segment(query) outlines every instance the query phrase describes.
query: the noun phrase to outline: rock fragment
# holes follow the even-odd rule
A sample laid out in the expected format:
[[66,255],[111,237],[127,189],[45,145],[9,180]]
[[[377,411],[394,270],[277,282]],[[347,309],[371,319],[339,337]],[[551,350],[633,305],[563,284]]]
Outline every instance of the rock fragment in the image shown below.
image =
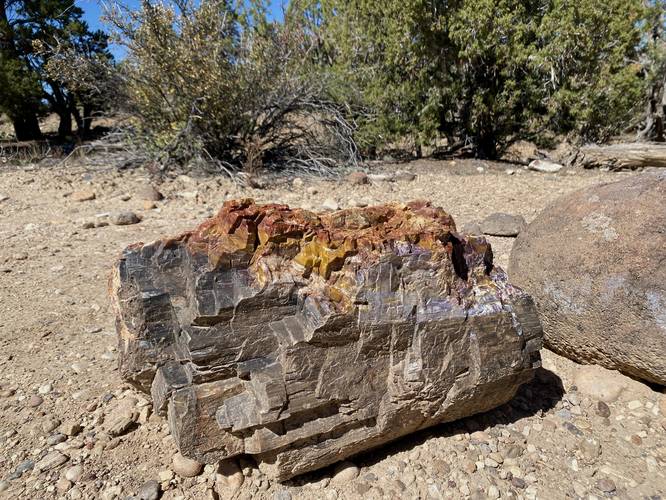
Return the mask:
[[545,173],[555,173],[560,171],[564,167],[561,164],[545,160],[536,159],[529,163],[529,169]]
[[35,466],[37,470],[42,471],[48,471],[58,467],[62,465],[68,461],[69,457],[58,451],[53,451],[42,458]]
[[526,222],[522,216],[517,216],[505,213],[493,213],[480,222],[480,226],[483,234],[494,236],[513,237],[517,236],[526,227]]
[[115,225],[120,225],[120,226],[137,224],[141,221],[140,217],[132,211],[125,211],[117,213],[111,215],[110,218],[111,223]]
[[71,194],[71,199],[76,202],[81,202],[94,200],[96,198],[96,194],[94,191],[87,189],[84,190],[76,191]]
[[203,469],[203,465],[195,460],[188,458],[184,456],[180,453],[176,453],[172,459],[173,471],[177,474],[182,477],[194,477],[200,474]]

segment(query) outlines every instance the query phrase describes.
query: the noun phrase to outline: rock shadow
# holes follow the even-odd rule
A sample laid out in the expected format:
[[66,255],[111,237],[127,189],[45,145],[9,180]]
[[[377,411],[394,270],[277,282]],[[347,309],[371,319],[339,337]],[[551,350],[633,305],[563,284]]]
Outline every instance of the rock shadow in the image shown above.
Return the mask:
[[[407,452],[433,438],[446,437],[452,438],[457,435],[485,430],[499,425],[504,426],[514,423],[524,418],[542,414],[554,408],[566,392],[560,377],[553,372],[542,368],[538,368],[532,381],[522,385],[512,400],[492,410],[454,421],[437,425],[421,430],[375,448],[348,458],[360,467],[372,466],[392,456],[402,452]],[[331,477],[336,464],[319,470],[304,474],[285,482],[285,486],[302,486],[320,481],[325,477]]]

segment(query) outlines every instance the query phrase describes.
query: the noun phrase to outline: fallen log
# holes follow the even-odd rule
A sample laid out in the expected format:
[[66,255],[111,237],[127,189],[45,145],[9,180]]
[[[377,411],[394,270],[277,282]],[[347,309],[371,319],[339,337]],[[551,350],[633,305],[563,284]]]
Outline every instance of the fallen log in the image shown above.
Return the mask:
[[531,298],[507,282],[506,274],[492,263],[492,250],[483,238],[459,236],[451,216],[425,202],[345,210],[321,215],[280,205],[257,205],[251,200],[227,202],[217,215],[191,232],[147,244],[134,244],[125,250],[113,270],[110,286],[116,317],[122,377],[139,389],[151,393],[155,410],[168,416],[171,432],[183,455],[208,463],[243,454],[254,455],[262,472],[279,481],[334,463],[346,457],[425,427],[493,409],[511,399],[520,385],[529,380],[540,363],[542,332]]
[[587,169],[596,168],[606,168],[610,170],[635,169],[647,167],[666,167],[666,143],[622,143],[602,146],[594,145],[584,146],[579,149],[571,162],[576,166],[580,166]]

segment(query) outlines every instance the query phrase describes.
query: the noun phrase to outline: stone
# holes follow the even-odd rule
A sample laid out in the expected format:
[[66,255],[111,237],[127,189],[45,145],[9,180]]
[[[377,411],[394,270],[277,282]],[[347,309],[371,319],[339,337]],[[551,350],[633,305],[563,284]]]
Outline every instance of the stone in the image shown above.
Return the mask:
[[41,396],[37,395],[32,395],[28,400],[28,406],[33,408],[36,407],[40,406],[43,402],[43,398]]
[[138,491],[136,496],[133,498],[136,500],[159,500],[161,493],[161,486],[159,482],[155,480],[150,480],[145,482]]
[[470,235],[484,235],[483,231],[479,222],[474,221],[466,223],[462,226],[461,231],[463,234]]
[[115,225],[121,225],[119,226],[136,224],[141,221],[140,217],[132,211],[124,211],[110,215],[110,222]]
[[80,465],[76,465],[68,468],[65,473],[64,477],[71,482],[76,483],[80,480],[83,474],[83,467]]
[[45,395],[51,393],[53,389],[53,385],[49,383],[41,385],[38,389],[38,393],[41,395]]
[[52,432],[53,431],[57,428],[58,428],[61,423],[58,419],[51,417],[49,417],[43,421],[41,425],[41,429],[46,433]]
[[75,436],[80,433],[82,429],[81,425],[77,422],[73,421],[64,421],[60,427],[60,431],[64,434],[68,436]]
[[664,396],[662,396],[659,401],[659,410],[662,415],[666,416],[666,395]]
[[344,461],[339,463],[335,466],[333,475],[331,479],[331,484],[338,486],[343,486],[347,484],[357,478],[359,474],[359,470],[357,466],[351,462],[347,461]]
[[64,478],[60,478],[56,483],[56,489],[61,493],[66,493],[73,486],[71,482]]
[[144,201],[153,202],[159,201],[164,198],[163,194],[156,188],[150,184],[146,184],[137,190],[136,194],[138,198]]
[[173,471],[177,474],[182,477],[194,477],[200,474],[203,469],[203,465],[199,462],[195,460],[188,458],[184,456],[180,453],[176,453],[172,459]]
[[603,418],[607,418],[609,417],[611,413],[610,408],[604,401],[598,401],[596,407],[596,414],[601,417]]
[[139,412],[135,405],[136,401],[132,398],[127,398],[119,401],[110,411],[104,420],[102,427],[104,431],[112,437],[119,436],[126,433],[135,427],[137,421],[139,416]]
[[61,433],[56,433],[48,437],[46,441],[49,446],[53,446],[66,441],[67,440],[67,436]]
[[62,465],[68,461],[70,458],[59,451],[53,451],[42,458],[35,466],[37,470],[44,471],[48,471],[56,468]]
[[11,198],[7,195],[2,193],[0,193],[0,203],[6,201],[10,199]]
[[597,459],[601,454],[601,444],[597,440],[590,438],[586,438],[581,441],[579,448],[584,458],[588,461],[593,461]]
[[601,491],[605,493],[611,493],[615,491],[616,487],[615,483],[611,480],[606,478],[598,479],[595,484],[596,488]]
[[408,171],[398,170],[393,176],[396,181],[410,182],[416,179],[416,174],[413,173]]
[[328,198],[322,203],[322,207],[324,210],[331,211],[336,211],[340,209],[338,202],[333,199],[329,198]]
[[217,492],[225,498],[232,497],[234,493],[238,491],[244,482],[244,476],[237,462],[232,459],[228,459],[220,461],[217,472],[215,476],[215,487]]
[[100,500],[114,500],[121,497],[122,493],[122,488],[120,485],[111,486],[106,488],[101,492],[100,496]]
[[21,476],[26,472],[32,470],[35,466],[34,461],[29,459],[22,462],[15,468],[14,472],[11,477],[13,478],[17,478]]
[[280,205],[257,205],[252,200],[228,201],[217,215],[183,236],[128,246],[113,269],[110,286],[119,340],[120,373],[127,382],[152,396],[154,412],[167,416],[171,435],[183,455],[207,464],[241,455],[252,455],[264,475],[279,481],[325,466],[426,427],[487,411],[511,400],[521,384],[531,380],[540,362],[541,330],[530,296],[510,285],[503,270],[493,265],[491,248],[483,237],[460,237],[449,214],[423,201],[317,214]]
[[536,159],[530,162],[528,167],[531,170],[537,171],[545,173],[555,173],[560,171],[564,167],[561,164],[545,160]]
[[[4,492],[9,489],[10,485],[9,481],[4,480],[0,480],[0,493]],[[0,199],[0,201],[4,201],[5,200]]]
[[597,364],[652,383],[666,385],[666,252],[666,211],[663,206],[666,195],[666,172],[633,175],[618,181],[585,188],[557,200],[549,206],[520,234],[513,247],[510,259],[509,274],[512,280],[534,296],[544,327],[546,346],[557,353],[583,364]]
[[81,191],[76,191],[71,194],[71,199],[76,202],[81,202],[94,200],[96,197],[96,193],[91,190],[79,190]]
[[369,184],[369,179],[367,174],[363,172],[351,172],[347,177],[348,182],[353,185],[360,185]]
[[483,233],[484,234],[493,236],[514,237],[518,235],[526,226],[526,222],[522,216],[517,216],[505,213],[493,213],[480,222],[480,227]]

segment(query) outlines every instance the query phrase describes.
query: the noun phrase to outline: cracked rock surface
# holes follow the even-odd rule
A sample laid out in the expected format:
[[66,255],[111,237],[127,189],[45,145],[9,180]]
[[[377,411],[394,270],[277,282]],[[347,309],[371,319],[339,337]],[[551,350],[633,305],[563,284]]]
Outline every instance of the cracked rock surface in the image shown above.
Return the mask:
[[424,202],[383,205],[319,214],[282,205],[258,205],[248,199],[226,202],[218,214],[196,228],[177,237],[128,246],[115,267],[110,283],[116,317],[122,377],[151,396],[156,410],[167,414],[171,431],[183,455],[208,463],[239,455],[253,455],[264,475],[281,481],[320,468],[419,429],[486,411],[507,402],[540,364],[541,329],[531,298],[507,282],[506,273],[493,265],[490,245],[481,237],[461,236],[449,214]]

